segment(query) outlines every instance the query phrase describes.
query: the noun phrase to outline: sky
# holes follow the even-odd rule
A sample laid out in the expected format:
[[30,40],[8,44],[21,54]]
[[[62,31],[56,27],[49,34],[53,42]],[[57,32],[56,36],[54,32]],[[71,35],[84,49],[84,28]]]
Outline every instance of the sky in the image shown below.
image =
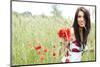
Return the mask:
[[[28,11],[32,13],[32,15],[39,15],[44,14],[48,16],[49,16],[53,15],[51,13],[52,9],[53,11],[52,6],[56,4],[39,3],[29,2],[23,2],[13,1],[12,4],[12,10],[17,12],[22,13],[26,11]],[[69,18],[73,20],[75,13],[77,8],[81,6],[82,5],[70,5],[58,4],[58,6],[57,6],[60,11],[62,12],[62,16],[65,18]],[[87,6],[82,6],[89,10],[91,17],[91,18],[94,22],[95,18],[95,7]]]

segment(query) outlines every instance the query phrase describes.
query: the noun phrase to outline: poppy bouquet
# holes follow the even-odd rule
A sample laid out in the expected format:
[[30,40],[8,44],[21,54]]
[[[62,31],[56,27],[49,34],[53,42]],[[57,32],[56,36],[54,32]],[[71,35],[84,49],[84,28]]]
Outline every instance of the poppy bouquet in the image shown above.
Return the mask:
[[57,34],[58,34],[59,38],[61,38],[65,41],[68,41],[69,43],[70,39],[70,29],[68,28],[63,28],[59,30]]

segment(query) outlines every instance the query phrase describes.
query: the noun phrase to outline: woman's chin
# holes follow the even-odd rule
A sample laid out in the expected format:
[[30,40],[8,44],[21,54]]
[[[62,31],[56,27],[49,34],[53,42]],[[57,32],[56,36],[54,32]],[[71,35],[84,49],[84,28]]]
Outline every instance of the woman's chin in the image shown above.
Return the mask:
[[81,28],[85,27],[83,26],[85,25],[80,25]]

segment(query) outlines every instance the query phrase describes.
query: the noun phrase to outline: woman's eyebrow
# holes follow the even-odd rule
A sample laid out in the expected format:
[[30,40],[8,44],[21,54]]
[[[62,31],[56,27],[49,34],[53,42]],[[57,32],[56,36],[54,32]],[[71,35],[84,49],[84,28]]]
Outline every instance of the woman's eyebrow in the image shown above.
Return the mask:
[[84,17],[84,15],[82,15],[78,14],[78,17]]
[[81,15],[78,15],[78,17],[81,17]]

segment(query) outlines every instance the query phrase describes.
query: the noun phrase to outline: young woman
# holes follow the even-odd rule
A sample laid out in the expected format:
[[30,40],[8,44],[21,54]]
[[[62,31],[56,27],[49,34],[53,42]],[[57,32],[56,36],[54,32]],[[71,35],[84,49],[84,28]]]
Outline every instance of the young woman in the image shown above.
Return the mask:
[[82,51],[84,50],[87,43],[87,39],[90,31],[91,26],[90,21],[90,15],[88,10],[83,7],[79,7],[76,12],[73,25],[71,29],[70,28],[71,32],[71,39],[69,45],[68,46],[70,47],[67,48],[68,50],[64,57],[63,57],[61,61],[64,62],[80,62],[81,61]]

